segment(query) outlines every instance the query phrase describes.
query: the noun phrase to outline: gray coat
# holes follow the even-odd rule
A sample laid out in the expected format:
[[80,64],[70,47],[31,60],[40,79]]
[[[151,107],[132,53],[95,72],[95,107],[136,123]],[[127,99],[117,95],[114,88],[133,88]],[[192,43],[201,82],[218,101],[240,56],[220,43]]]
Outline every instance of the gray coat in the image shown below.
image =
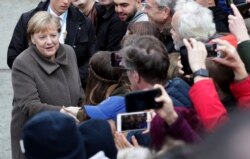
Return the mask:
[[14,62],[12,69],[12,83],[14,92],[12,116],[11,127],[11,132],[12,154],[13,159],[25,158],[20,151],[19,141],[21,137],[22,133],[22,128],[26,121],[36,114],[43,111],[59,111],[63,105],[66,106],[77,106],[80,102],[82,100],[83,92],[81,85],[75,54],[73,49],[69,46],[60,44],[56,57],[54,62],[50,61],[42,56],[34,45],[25,50],[18,56]]

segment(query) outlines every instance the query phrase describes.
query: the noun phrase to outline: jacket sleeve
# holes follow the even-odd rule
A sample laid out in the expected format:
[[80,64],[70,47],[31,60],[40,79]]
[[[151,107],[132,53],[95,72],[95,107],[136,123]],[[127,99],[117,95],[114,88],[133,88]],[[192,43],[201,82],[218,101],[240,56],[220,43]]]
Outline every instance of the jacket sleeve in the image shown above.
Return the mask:
[[250,73],[250,52],[249,54],[250,46],[250,40],[245,40],[247,41],[244,41],[238,44],[237,49],[240,56],[245,65],[247,72]]
[[18,106],[22,112],[28,116],[29,117],[31,117],[36,114],[43,111],[60,111],[61,107],[62,106],[57,106],[51,105],[44,103],[41,102],[39,96],[39,92],[36,86],[36,83],[30,72],[32,71],[32,68],[28,69],[26,64],[25,66],[22,61],[18,59],[14,62],[12,72],[12,82],[14,93],[14,106]]
[[190,144],[191,143],[196,143],[201,141],[201,139],[199,135],[195,132],[186,120],[181,114],[182,113],[176,112],[178,113],[178,117],[176,121],[171,125],[168,125],[160,116],[156,115],[151,124],[150,133],[152,137],[152,140],[156,149],[161,149],[162,146],[165,140],[163,139],[167,136],[172,137],[170,138],[178,139]]
[[232,92],[236,99],[237,99],[239,108],[250,108],[250,76],[248,76],[247,79],[244,80],[239,82],[233,82],[230,86],[230,88]]
[[12,68],[13,63],[16,57],[23,51],[27,48],[28,48],[28,42],[26,37],[27,27],[27,19],[26,14],[23,14],[20,18],[18,22],[15,27],[12,37],[12,38],[9,45],[7,53],[7,63],[10,69],[11,68]]
[[221,102],[215,88],[215,86],[212,80],[210,79],[206,79],[208,80],[202,80],[195,83],[194,84],[191,88],[190,93],[189,91],[190,99],[191,99],[199,117],[204,126],[207,132],[208,131],[212,131],[219,125],[227,121],[227,112],[224,106]]

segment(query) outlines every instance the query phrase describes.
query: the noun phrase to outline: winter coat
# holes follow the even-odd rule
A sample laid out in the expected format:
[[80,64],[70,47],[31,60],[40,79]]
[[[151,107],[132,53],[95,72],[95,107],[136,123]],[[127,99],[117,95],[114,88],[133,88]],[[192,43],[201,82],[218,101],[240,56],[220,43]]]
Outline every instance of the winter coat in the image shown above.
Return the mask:
[[[88,62],[90,58],[96,51],[96,41],[94,27],[90,20],[88,18],[84,17],[82,13],[76,8],[71,5],[68,10],[67,22],[66,29],[67,33],[65,41],[65,44],[71,45],[74,49],[76,54],[78,67],[79,69],[81,80],[85,81],[87,77],[88,67]],[[8,66],[11,68],[13,63],[17,56],[27,48],[28,48],[28,41],[26,35],[28,22],[35,13],[39,11],[47,11],[50,1],[48,0],[45,2],[40,2],[36,8],[28,12],[22,14],[16,26],[10,43],[8,48],[7,61]]]
[[59,111],[62,106],[77,106],[82,101],[83,91],[81,85],[79,74],[77,68],[76,59],[74,51],[70,46],[62,44],[59,48],[57,52],[57,56],[53,62],[49,60],[42,56],[34,45],[31,46],[19,55],[16,59],[13,64],[12,71],[12,82],[14,94],[13,103],[12,117],[11,124],[11,133],[12,151],[13,159],[18,159],[23,157],[20,150],[19,141],[22,135],[22,128],[26,121],[36,114],[45,111]]

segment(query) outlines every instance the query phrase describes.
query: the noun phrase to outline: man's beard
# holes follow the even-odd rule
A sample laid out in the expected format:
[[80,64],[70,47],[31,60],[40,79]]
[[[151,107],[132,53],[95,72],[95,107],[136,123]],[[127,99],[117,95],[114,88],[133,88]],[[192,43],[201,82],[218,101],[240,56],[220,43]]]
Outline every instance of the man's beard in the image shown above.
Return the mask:
[[182,41],[176,41],[178,42],[174,41],[174,45],[175,49],[179,51],[182,46],[184,45]]
[[130,22],[135,16],[137,12],[137,8],[135,8],[133,13],[129,14],[128,13],[128,17],[126,21],[126,22]]

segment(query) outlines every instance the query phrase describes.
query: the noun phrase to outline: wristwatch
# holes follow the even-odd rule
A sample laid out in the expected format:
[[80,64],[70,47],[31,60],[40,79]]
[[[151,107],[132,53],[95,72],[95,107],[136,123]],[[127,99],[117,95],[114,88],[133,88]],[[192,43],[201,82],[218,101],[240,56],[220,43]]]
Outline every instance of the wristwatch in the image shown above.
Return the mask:
[[202,68],[198,70],[193,73],[193,78],[197,77],[195,76],[209,77],[209,74],[207,69],[204,69]]

